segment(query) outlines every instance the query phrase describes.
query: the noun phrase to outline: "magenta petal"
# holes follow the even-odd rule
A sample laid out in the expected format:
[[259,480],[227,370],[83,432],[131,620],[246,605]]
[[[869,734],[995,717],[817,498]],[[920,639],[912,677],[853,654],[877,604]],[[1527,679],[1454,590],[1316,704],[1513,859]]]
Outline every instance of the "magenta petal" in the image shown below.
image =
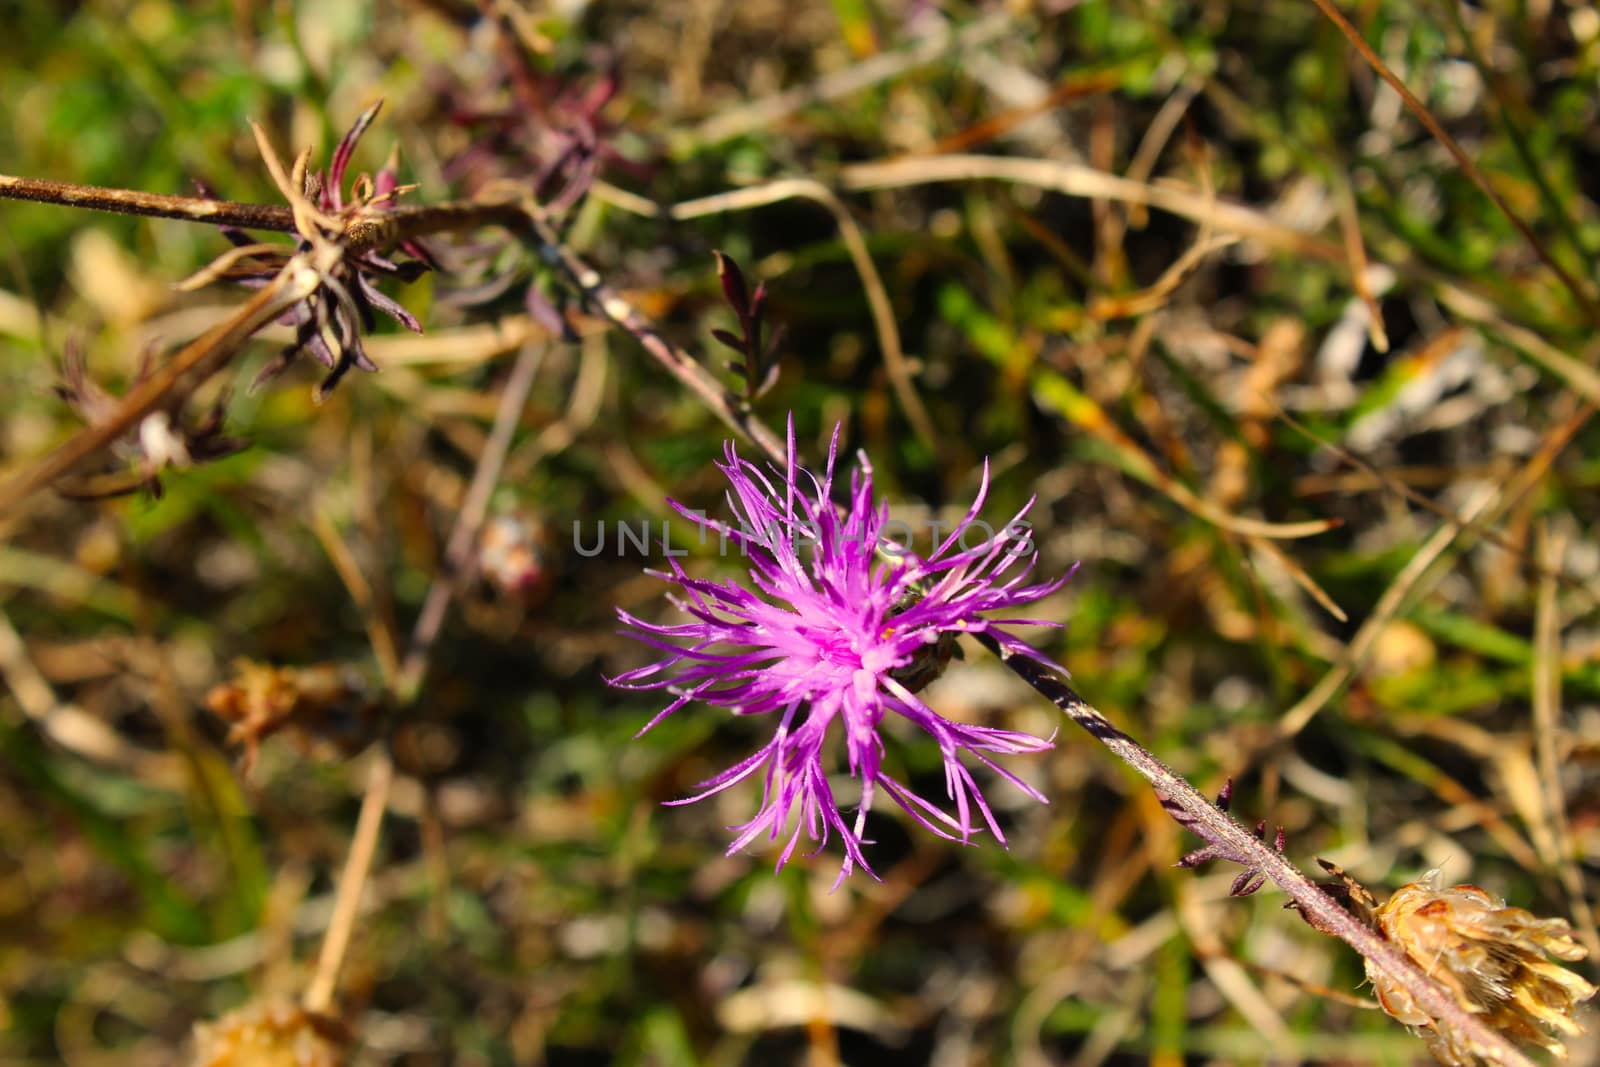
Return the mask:
[[362,113],[340,141],[333,155],[329,169],[329,191],[334,200],[334,208],[340,207],[345,172],[361,137],[377,116],[384,102],[380,98]]
[[[839,882],[859,868],[873,875],[866,859],[868,816],[879,787],[911,820],[940,837],[964,843],[985,830],[1003,845],[1006,838],[973,772],[980,766],[1036,801],[1046,797],[992,758],[1047,751],[1053,741],[1014,731],[946,720],[896,677],[955,633],[990,633],[1007,653],[1051,661],[998,625],[1059,625],[1017,611],[1057,590],[1065,579],[1026,584],[1036,556],[1018,552],[1011,531],[1027,507],[989,543],[960,548],[960,535],[977,519],[990,487],[986,466],[973,507],[928,558],[885,559],[878,551],[889,509],[874,499],[871,467],[864,456],[851,476],[847,506],[839,509],[831,499],[842,430],[836,426],[820,478],[798,464],[795,426],[789,419],[784,469],[766,470],[740,457],[730,441],[718,466],[727,478],[731,521],[718,521],[672,500],[673,510],[699,525],[704,545],[714,533],[723,552],[737,547],[747,572],[745,582],[691,576],[677,558],[659,576],[679,590],[671,602],[692,621],[673,624],[650,623],[618,609],[626,633],[664,657],[610,679],[619,688],[668,690],[674,698],[640,730],[641,734],[696,700],[741,716],[782,713],[774,737],[755,753],[703,783],[679,805],[716,795],[762,772],[762,797],[752,818],[733,828],[729,854],[766,842],[776,849],[775,866],[781,869],[808,838],[814,856],[837,838],[843,851]],[[939,746],[944,766],[945,804],[920,795],[883,771],[886,733],[880,728],[890,714],[913,724]],[[859,783],[853,819],[840,808],[822,754],[844,750],[844,770]]]

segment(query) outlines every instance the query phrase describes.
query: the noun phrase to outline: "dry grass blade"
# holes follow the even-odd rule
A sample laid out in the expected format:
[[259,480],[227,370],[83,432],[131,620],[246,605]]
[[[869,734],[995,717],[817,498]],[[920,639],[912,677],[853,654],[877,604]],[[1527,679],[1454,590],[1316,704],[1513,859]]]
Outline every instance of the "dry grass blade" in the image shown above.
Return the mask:
[[1251,538],[1251,545],[1269,556],[1283,569],[1300,588],[1331,616],[1341,622],[1348,622],[1348,615],[1328,593],[1311,576],[1303,566],[1272,540],[1261,538]]
[[398,675],[399,665],[398,644],[386,618],[377,609],[372,587],[363,574],[358,563],[325,509],[319,508],[313,514],[311,523],[313,531],[329,558],[361,616],[371,646],[386,684],[392,686]]
[[1485,513],[1502,498],[1498,488],[1484,485],[1462,510],[1459,520],[1446,521],[1432,534],[1390,584],[1347,647],[1340,659],[1306,695],[1282,715],[1277,726],[1277,736],[1285,740],[1298,734],[1356,672],[1365,661],[1387,624],[1397,616],[1412,593],[1425,587],[1425,579],[1430,569],[1472,522]]
[[1364,39],[1360,33],[1330,0],[1311,0],[1339,30],[1374,71],[1400,96],[1406,107],[1447,150],[1471,181],[1487,196],[1573,296],[1593,325],[1600,326],[1600,309],[1589,290],[1564,268],[1527,224],[1515,213],[1459,144]]
[[1095,436],[1113,449],[1123,470],[1131,476],[1159,491],[1184,510],[1220,528],[1243,536],[1276,539],[1292,539],[1316,536],[1340,524],[1335,520],[1314,520],[1290,523],[1276,523],[1229,514],[1165,472],[1148,453],[1117,426],[1099,405],[1052,369],[1040,366],[1033,369],[1034,398],[1039,404]]
[[1498,335],[1516,349],[1557,377],[1568,387],[1591,404],[1600,406],[1600,372],[1551,344],[1537,333],[1506,320],[1489,303],[1473,293],[1452,284],[1442,283],[1435,286],[1441,303],[1456,314],[1482,326],[1487,332]]
[[1368,278],[1368,259],[1360,228],[1358,209],[1348,179],[1341,175],[1336,182],[1336,199],[1343,238],[1350,263],[1350,271],[1353,287],[1367,309],[1367,324],[1371,345],[1380,353],[1388,352],[1390,345],[1381,309]]
[[1343,247],[1283,225],[1259,211],[1166,182],[1154,184],[1127,179],[1084,165],[1049,160],[970,155],[850,164],[839,169],[838,184],[845,190],[864,191],[934,184],[992,180],[1028,185],[1073,197],[1094,198],[1157,209],[1198,222],[1207,220],[1218,233],[1232,234],[1289,252],[1314,255],[1329,261],[1343,261]]
[[1592,959],[1600,959],[1600,934],[1596,928],[1596,917],[1585,887],[1585,880],[1568,813],[1559,750],[1561,723],[1561,642],[1557,584],[1552,576],[1559,567],[1565,545],[1541,527],[1537,547],[1544,572],[1538,584],[1535,621],[1532,702],[1535,749],[1545,810],[1554,830],[1556,842],[1555,864],[1576,923],[1576,930]]
[[1181,928],[1194,945],[1197,958],[1210,981],[1254,1031],[1274,1047],[1283,1047],[1292,1040],[1292,1032],[1281,1015],[1252,980],[1244,967],[1230,955],[1218,931],[1217,916],[1210,911],[1219,905],[1216,899],[1203,899],[1200,881],[1189,880],[1179,885],[1175,909]]
[[1206,236],[1203,232],[1194,244],[1149,287],[1130,294],[1111,296],[1096,295],[1090,299],[1087,310],[1089,317],[1102,321],[1114,319],[1142,316],[1165,307],[1176,289],[1195,272],[1209,255],[1238,243],[1239,237],[1231,235]]
[[334,908],[320,951],[316,970],[301,1002],[309,1012],[325,1012],[331,1007],[342,962],[350,941],[367,877],[375,856],[394,775],[393,760],[385,747],[380,747],[373,755],[367,786],[348,854],[339,879]]
[[[1389,472],[1375,467],[1348,450],[1318,434],[1298,419],[1281,409],[1276,409],[1277,417],[1336,456],[1339,460],[1367,476],[1371,485],[1396,494],[1410,503],[1441,518],[1460,525],[1485,541],[1510,554],[1541,575],[1566,585],[1568,589],[1584,597],[1590,606],[1600,605],[1600,597],[1589,584],[1558,571],[1550,571],[1548,562],[1530,556],[1525,548],[1500,532],[1481,523],[1468,523],[1451,510],[1412,488]],[[1306,491],[1310,491],[1320,483],[1306,482]]]
[[0,675],[26,715],[56,744],[95,764],[123,771],[153,787],[169,790],[180,790],[188,780],[182,758],[170,753],[147,750],[134,745],[93,715],[73,704],[61,704],[46,678],[33,663],[20,636],[4,612],[0,612]]
[[954,31],[942,23],[938,31],[900,51],[883,53],[809,83],[737,108],[723,110],[676,137],[685,148],[706,148],[756,130],[767,130],[804,107],[832,102],[882,83],[953,53],[957,54],[992,43],[1017,28],[1016,17],[1007,10],[984,16]]
[[177,290],[187,292],[198,290],[224,278],[239,261],[254,256],[283,255],[285,248],[282,244],[256,243],[231,248],[220,255],[205,267],[175,284]]

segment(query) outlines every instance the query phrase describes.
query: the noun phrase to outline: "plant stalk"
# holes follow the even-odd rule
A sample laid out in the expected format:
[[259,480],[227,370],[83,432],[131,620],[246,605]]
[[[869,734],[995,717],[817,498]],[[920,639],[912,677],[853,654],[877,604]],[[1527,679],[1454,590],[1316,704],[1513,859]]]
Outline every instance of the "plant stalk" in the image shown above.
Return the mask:
[[1104,717],[1052,671],[1030,658],[1006,652],[990,634],[979,634],[978,640],[1026,683],[1150,783],[1171,804],[1192,818],[1200,835],[1232,855],[1246,858],[1250,866],[1282,889],[1311,926],[1343,941],[1407,991],[1424,1011],[1451,1030],[1469,1038],[1475,1047],[1493,1056],[1502,1067],[1535,1067],[1534,1063],[1503,1036],[1461,1006],[1445,987],[1426,974],[1403,952],[1353,916],[1265,840],[1260,839],[1198,791],[1189,782]]

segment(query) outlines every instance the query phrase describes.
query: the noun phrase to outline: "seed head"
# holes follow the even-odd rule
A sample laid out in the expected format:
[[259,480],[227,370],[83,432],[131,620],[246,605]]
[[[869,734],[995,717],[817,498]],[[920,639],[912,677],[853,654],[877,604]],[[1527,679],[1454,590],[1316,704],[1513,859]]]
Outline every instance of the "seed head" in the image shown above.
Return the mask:
[[[1514,1041],[1565,1057],[1564,1038],[1583,1032],[1572,1016],[1577,1004],[1595,995],[1596,987],[1555,961],[1573,962],[1585,958],[1586,950],[1573,939],[1568,923],[1560,918],[1540,919],[1470,884],[1441,888],[1437,870],[1420,882],[1401,887],[1374,913],[1379,931],[1453,994],[1460,1005]],[[1437,1060],[1452,1067],[1468,1067],[1491,1062],[1473,1042],[1423,1013],[1407,992],[1368,961],[1367,972],[1384,1012],[1419,1031]]]

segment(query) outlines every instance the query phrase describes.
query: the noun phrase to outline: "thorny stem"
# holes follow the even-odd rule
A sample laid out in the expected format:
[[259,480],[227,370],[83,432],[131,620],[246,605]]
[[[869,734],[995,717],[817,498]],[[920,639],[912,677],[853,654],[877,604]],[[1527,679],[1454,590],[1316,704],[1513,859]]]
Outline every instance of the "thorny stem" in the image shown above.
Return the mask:
[[1265,840],[1256,837],[1126,733],[1114,726],[1053,672],[1030,658],[1007,653],[991,635],[979,634],[977,639],[1023,680],[1150,783],[1171,804],[1193,819],[1196,832],[1231,856],[1236,856],[1284,890],[1301,914],[1315,928],[1345,942],[1409,993],[1424,1011],[1451,1030],[1469,1038],[1474,1046],[1491,1054],[1502,1067],[1535,1067],[1532,1061],[1512,1045],[1509,1040],[1463,1008],[1445,988],[1418,968],[1406,955],[1352,915]]
[[[412,632],[406,656],[390,686],[398,711],[404,711],[419,695],[433,644],[441,629],[448,606],[461,581],[520,418],[546,349],[542,344],[525,345],[501,393],[490,437],[479,457],[470,487],[459,511],[439,571],[429,589]],[[351,847],[338,881],[334,910],[320,949],[316,970],[302,1001],[307,1011],[324,1012],[331,1005],[343,959],[350,943],[362,893],[372,867],[394,777],[393,760],[385,739],[377,748]]]

